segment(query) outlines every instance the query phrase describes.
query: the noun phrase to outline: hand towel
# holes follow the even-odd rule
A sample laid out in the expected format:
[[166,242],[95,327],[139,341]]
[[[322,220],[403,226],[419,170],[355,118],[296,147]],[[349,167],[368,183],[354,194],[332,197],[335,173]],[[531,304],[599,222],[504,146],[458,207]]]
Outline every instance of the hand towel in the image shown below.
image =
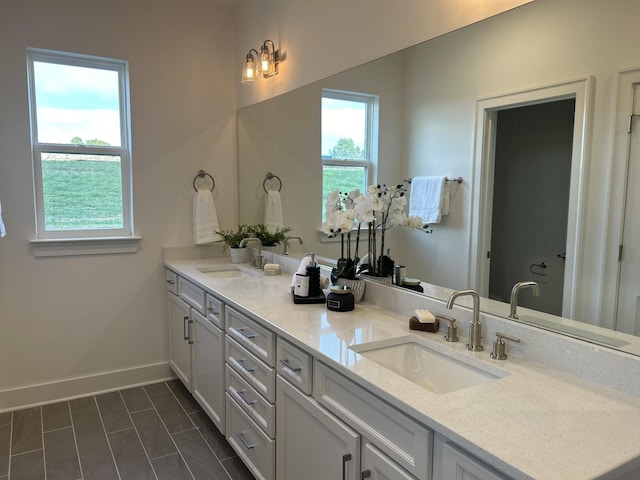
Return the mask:
[[449,211],[449,188],[447,180],[445,176],[419,176],[413,178],[411,182],[409,214],[413,216],[419,216],[425,224],[429,224],[440,223],[443,215],[448,215]]
[[221,237],[214,232],[220,229],[215,203],[211,191],[206,189],[198,189],[194,196],[193,203],[193,227],[194,241],[195,245],[202,245],[221,240]]
[[3,222],[2,215],[2,206],[0,202],[0,238],[4,237],[6,235],[6,231],[5,226]]
[[269,190],[265,198],[264,219],[264,224],[269,232],[274,233],[279,229],[284,228],[281,199],[279,191],[273,190]]

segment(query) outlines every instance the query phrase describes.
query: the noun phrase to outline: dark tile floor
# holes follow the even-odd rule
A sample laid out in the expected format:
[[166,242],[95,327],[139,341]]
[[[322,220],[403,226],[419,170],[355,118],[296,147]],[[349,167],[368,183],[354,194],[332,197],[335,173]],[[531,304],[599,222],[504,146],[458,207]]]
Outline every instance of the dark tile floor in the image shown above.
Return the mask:
[[255,480],[193,398],[178,380],[166,382],[0,414],[0,480],[201,480]]

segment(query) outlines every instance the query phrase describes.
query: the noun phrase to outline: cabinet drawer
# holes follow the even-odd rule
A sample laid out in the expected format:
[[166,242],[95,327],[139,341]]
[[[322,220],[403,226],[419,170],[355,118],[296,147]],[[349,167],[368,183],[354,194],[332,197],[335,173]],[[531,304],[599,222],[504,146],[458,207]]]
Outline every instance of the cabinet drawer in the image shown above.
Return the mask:
[[170,270],[166,269],[165,271],[166,283],[168,291],[178,296],[178,275],[174,272]]
[[419,478],[430,478],[432,455],[433,434],[431,430],[409,418],[388,404],[319,361],[314,361],[313,397],[320,403],[348,424],[357,430],[373,444],[411,474]]
[[201,315],[206,315],[205,308],[205,291],[201,288],[179,276],[178,278],[178,287],[179,297],[196,309]]
[[231,367],[256,390],[267,399],[271,403],[275,403],[275,370],[264,363],[227,335],[226,338],[226,356],[227,364]]
[[244,346],[257,357],[272,367],[274,366],[275,354],[275,335],[270,331],[248,317],[232,308],[227,307],[225,313],[226,328],[227,334],[231,336],[237,341]]
[[246,414],[232,398],[227,393],[227,415],[226,424],[227,440],[249,469],[258,480],[275,480],[275,442],[266,436],[261,430]]
[[311,395],[312,385],[312,357],[308,354],[285,340],[277,338],[276,371],[294,385],[307,395]]
[[237,373],[230,366],[226,366],[226,378],[227,392],[237,403],[252,419],[257,424],[262,428],[270,438],[275,438],[275,406],[266,400]]
[[222,301],[210,294],[206,292],[205,306],[206,304],[206,315],[208,320],[222,330],[225,328],[224,321],[224,312],[223,305]]

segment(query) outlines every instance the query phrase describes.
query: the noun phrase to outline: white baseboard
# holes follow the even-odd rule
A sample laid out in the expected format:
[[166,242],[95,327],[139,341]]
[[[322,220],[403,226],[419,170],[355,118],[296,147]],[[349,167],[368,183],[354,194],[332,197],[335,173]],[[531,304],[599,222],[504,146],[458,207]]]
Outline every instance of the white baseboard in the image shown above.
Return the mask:
[[13,410],[74,399],[91,395],[158,382],[169,379],[175,378],[167,362],[159,363],[121,370],[33,385],[3,390],[0,390],[0,413]]

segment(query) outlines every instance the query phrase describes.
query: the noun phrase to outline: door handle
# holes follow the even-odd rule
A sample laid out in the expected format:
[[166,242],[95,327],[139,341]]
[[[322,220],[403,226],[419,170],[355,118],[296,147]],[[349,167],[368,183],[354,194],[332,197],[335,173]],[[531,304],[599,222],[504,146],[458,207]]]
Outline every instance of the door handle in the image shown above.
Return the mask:
[[346,480],[346,466],[347,462],[351,460],[353,456],[349,453],[343,455],[342,460],[342,480]]
[[562,252],[564,253],[557,254],[557,257],[563,259],[561,260],[566,260],[566,252]]
[[189,316],[184,316],[183,319],[183,340],[189,340],[188,334],[187,331],[187,321],[189,320]]

